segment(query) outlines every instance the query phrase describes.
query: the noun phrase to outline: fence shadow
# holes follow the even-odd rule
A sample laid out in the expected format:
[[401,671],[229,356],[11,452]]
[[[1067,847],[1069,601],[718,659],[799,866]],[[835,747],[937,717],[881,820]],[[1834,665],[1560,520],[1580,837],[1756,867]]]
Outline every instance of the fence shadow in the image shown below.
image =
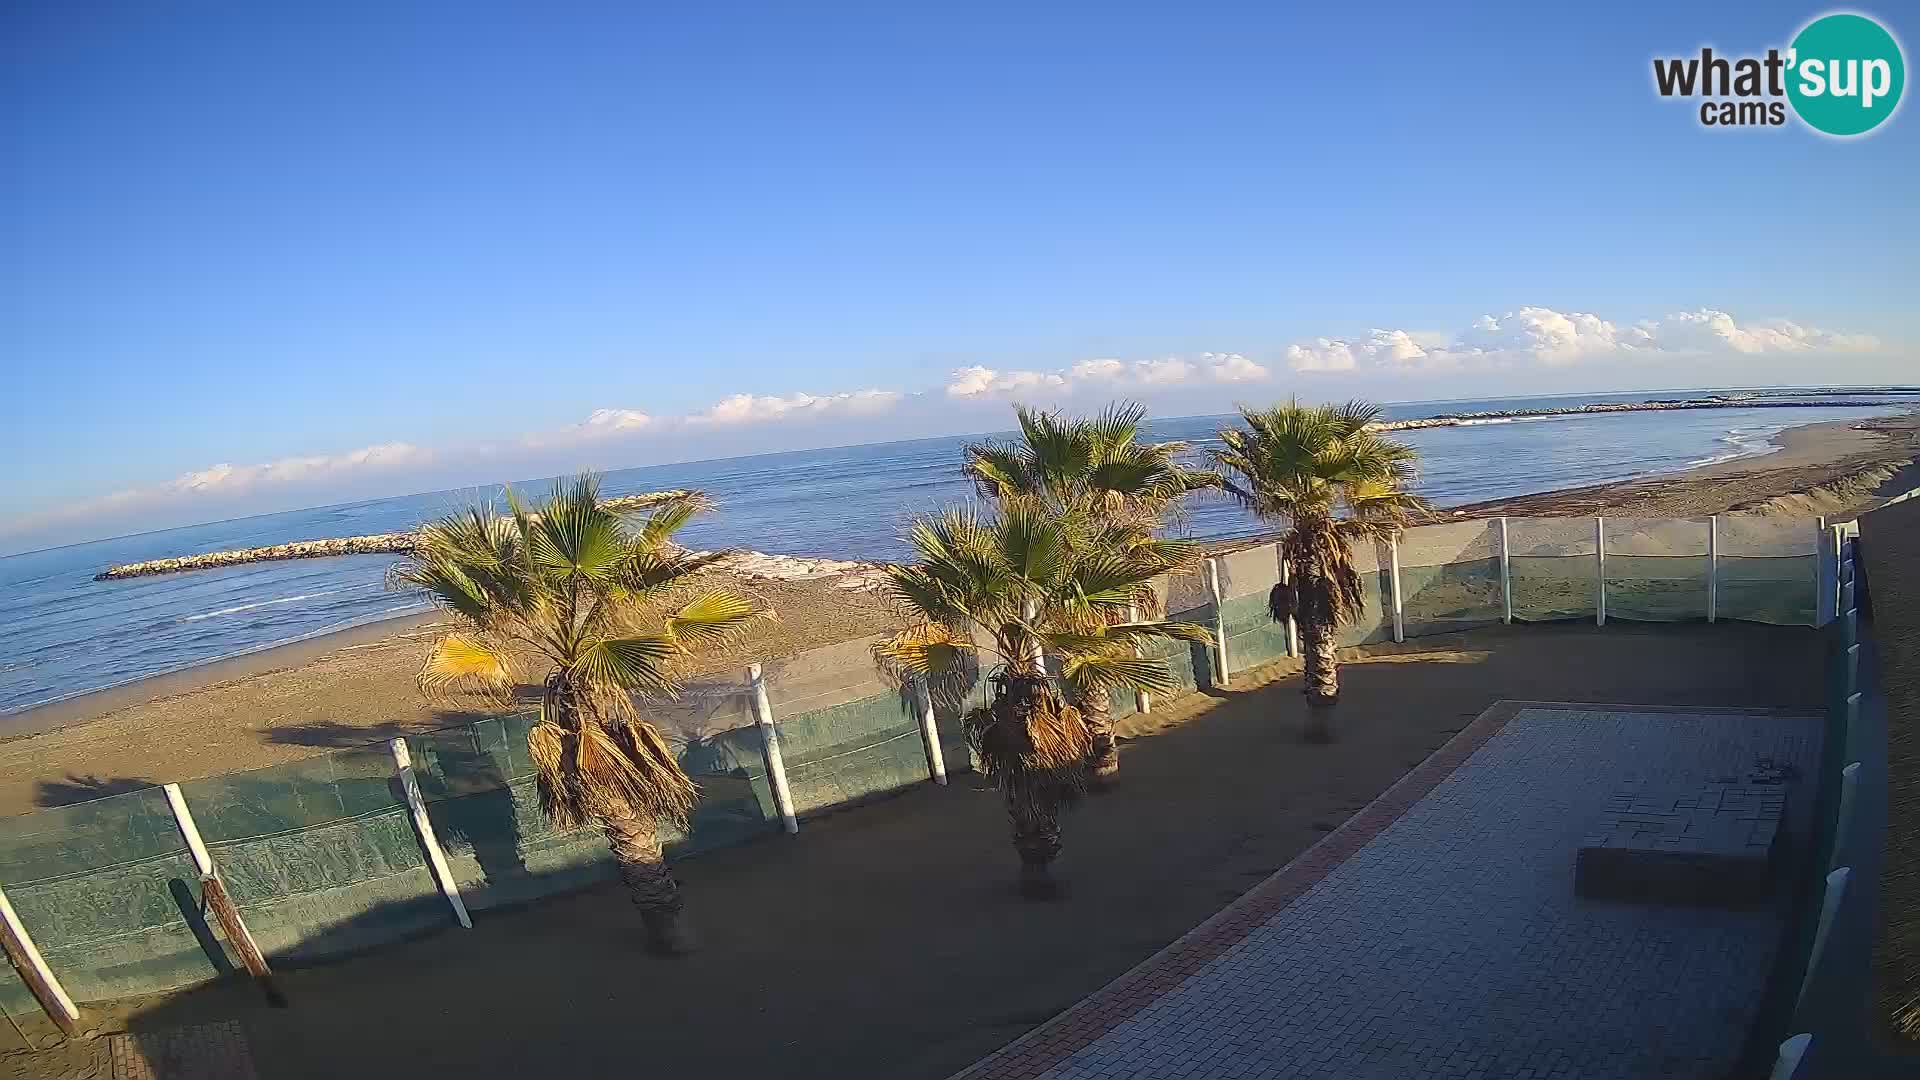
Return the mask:
[[100,799],[157,786],[157,782],[147,778],[131,777],[104,778],[96,775],[70,773],[62,780],[45,780],[36,782],[34,800],[36,805],[43,808],[51,808]]

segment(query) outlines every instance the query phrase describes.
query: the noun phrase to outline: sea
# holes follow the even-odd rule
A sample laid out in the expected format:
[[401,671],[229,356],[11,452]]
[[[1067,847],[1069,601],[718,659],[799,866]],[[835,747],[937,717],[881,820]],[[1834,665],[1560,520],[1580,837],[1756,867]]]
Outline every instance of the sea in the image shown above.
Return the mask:
[[[387,587],[393,556],[360,556],[257,564],[101,583],[92,576],[114,564],[295,541],[400,531],[499,495],[496,487],[434,492],[312,508],[132,535],[0,558],[0,715],[145,678],[424,609],[419,598]],[[736,547],[797,556],[881,560],[904,556],[903,526],[914,515],[973,497],[960,472],[963,444],[1006,433],[986,433],[631,468],[604,474],[605,495],[679,488],[704,489],[719,509],[683,530],[682,541],[696,548]],[[1787,427],[1900,412],[1916,400],[1913,394],[1846,393],[1821,406],[1622,413],[1499,420],[1398,433],[1422,453],[1418,491],[1442,507],[1673,471],[1776,449],[1774,436]],[[1410,403],[1386,407],[1390,419],[1412,419],[1449,413],[1544,409],[1599,402],[1699,396],[1704,390],[1653,393]],[[1214,497],[1196,501],[1181,531],[1211,540],[1261,531],[1260,526],[1230,500]],[[1232,417],[1208,416],[1155,420],[1149,437],[1217,447],[1216,431]],[[551,481],[516,482],[515,489],[539,494]],[[1807,392],[1779,391],[1779,396],[1804,401]]]

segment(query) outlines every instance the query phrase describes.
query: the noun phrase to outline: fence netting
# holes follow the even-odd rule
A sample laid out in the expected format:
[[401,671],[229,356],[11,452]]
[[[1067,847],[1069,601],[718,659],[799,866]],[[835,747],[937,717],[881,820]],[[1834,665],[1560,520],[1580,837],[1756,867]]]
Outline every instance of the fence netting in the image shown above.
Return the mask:
[[1719,520],[1719,556],[1718,617],[1784,625],[1805,625],[1814,621],[1817,587],[1815,583],[1817,535],[1815,522],[1758,515],[1727,515]]
[[376,745],[341,749],[281,765],[182,783],[182,792],[230,894],[263,951],[312,959],[344,953],[445,922],[447,909],[421,853],[388,747]]
[[[81,803],[0,820],[0,867],[7,895],[43,955],[77,1000],[107,998],[210,976],[218,970],[199,946],[187,916],[198,911],[199,876],[161,788],[151,787]],[[17,979],[0,984],[0,1003],[13,1015],[38,1007]]]
[[927,780],[929,774],[916,693],[911,685],[886,671],[873,655],[876,636],[819,648],[766,665],[767,684],[795,812],[804,815]]
[[1517,621],[1547,621],[1594,618],[1597,610],[1596,540],[1594,520],[1587,518],[1539,519],[1514,518],[1507,521],[1513,616]]
[[1664,622],[1700,620],[1706,618],[1709,580],[1709,523],[1705,520],[1628,518],[1605,518],[1605,571],[1607,615],[1611,619]]
[[1504,608],[1500,575],[1499,544],[1494,522],[1480,520],[1444,523],[1407,530],[1398,540],[1403,627],[1407,637],[1464,630],[1500,622]]

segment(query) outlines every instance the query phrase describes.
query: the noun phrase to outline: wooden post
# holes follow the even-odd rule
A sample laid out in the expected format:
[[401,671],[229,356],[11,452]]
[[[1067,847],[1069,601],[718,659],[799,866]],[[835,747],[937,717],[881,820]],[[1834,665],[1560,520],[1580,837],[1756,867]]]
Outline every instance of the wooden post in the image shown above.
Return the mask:
[[[1144,690],[1135,690],[1136,708],[1139,713],[1150,713],[1152,706],[1152,697],[1151,692]],[[1128,608],[1128,622],[1139,622],[1139,611],[1137,605],[1130,604]],[[1143,655],[1140,646],[1136,643],[1133,648],[1133,654],[1137,657]]]
[[947,779],[942,750],[940,744],[936,718],[928,686],[923,679],[914,679],[913,690],[931,778],[938,785],[947,785]]
[[284,1007],[286,1001],[274,983],[270,966],[231,898],[226,891],[178,783],[163,784],[163,790],[182,836],[188,847],[200,876],[202,905],[213,913],[228,943],[240,957],[243,966],[255,978],[271,1004]]
[[1224,687],[1231,679],[1222,590],[1219,578],[1217,558],[1208,558],[1206,562],[1207,584],[1215,609],[1214,620],[1217,643],[1216,649],[1217,685]]
[[1511,624],[1513,620],[1513,601],[1511,581],[1510,550],[1508,519],[1504,516],[1498,518],[1500,582],[1503,601],[1503,623]]
[[10,962],[46,1014],[66,1037],[72,1037],[76,1031],[79,1011],[42,956],[4,891],[0,889],[0,942]]
[[1718,570],[1718,547],[1717,534],[1718,514],[1709,517],[1708,556],[1709,560],[1706,608],[1706,619],[1709,624],[1716,622],[1719,579]]
[[1401,642],[1405,641],[1402,590],[1397,537],[1389,537],[1390,570],[1389,585],[1392,596],[1392,615],[1394,642]]
[[1600,516],[1595,516],[1596,557],[1596,626],[1604,626],[1606,621],[1605,554],[1605,542],[1604,519]]
[[750,685],[752,707],[762,739],[768,777],[782,821],[784,831],[790,834],[798,833],[798,823],[785,769],[779,738],[765,684],[762,667],[758,662],[748,666],[747,674]]
[[[1290,613],[1285,624],[1285,640],[1288,657],[1300,656],[1297,624],[1294,616]],[[1279,555],[1280,582],[1284,585],[1291,585],[1291,571],[1280,545],[1276,544],[1276,551]]]
[[409,807],[419,840],[440,889],[452,908],[459,924],[464,928],[472,928],[471,920],[431,822],[414,770],[408,746],[404,738],[393,738],[388,745]]

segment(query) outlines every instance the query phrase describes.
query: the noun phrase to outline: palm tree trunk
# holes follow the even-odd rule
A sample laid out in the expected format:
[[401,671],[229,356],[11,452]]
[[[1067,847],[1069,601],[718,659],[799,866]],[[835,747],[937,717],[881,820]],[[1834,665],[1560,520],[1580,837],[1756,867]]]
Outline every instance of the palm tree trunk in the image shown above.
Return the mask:
[[1051,872],[1051,864],[1062,848],[1059,817],[1062,802],[1050,792],[1036,791],[1017,794],[1010,791],[1007,796],[1014,846],[1021,859],[1020,885],[1023,893],[1032,898],[1049,898],[1058,894],[1058,886]]
[[1110,692],[1102,688],[1083,695],[1077,705],[1091,740],[1091,750],[1088,761],[1094,784],[1103,786],[1116,781],[1119,770],[1117,741],[1112,731],[1112,709]]
[[1329,707],[1337,703],[1339,692],[1336,630],[1316,621],[1310,621],[1299,625],[1304,655],[1304,682],[1309,705],[1316,708]]
[[651,818],[636,813],[622,802],[602,807],[601,817],[605,834],[621,878],[648,931],[650,947],[659,952],[676,953],[689,951],[693,945],[681,918],[684,901],[677,884],[665,862],[656,824]]

